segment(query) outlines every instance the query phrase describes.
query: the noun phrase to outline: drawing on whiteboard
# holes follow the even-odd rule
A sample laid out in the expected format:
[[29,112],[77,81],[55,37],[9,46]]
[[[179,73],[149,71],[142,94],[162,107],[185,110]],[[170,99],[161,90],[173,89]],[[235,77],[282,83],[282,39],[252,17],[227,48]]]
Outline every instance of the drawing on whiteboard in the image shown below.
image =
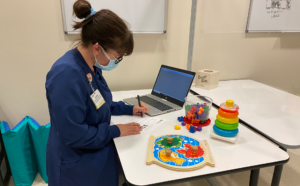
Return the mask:
[[291,0],[266,0],[266,5],[267,13],[271,15],[271,18],[279,18],[284,11],[291,10]]
[[266,9],[269,9],[267,10],[271,9],[286,10],[290,10],[291,8],[291,0],[266,0]]
[[247,27],[246,31],[249,32],[300,32],[300,23],[299,19],[300,15],[300,0],[251,0],[250,8]]

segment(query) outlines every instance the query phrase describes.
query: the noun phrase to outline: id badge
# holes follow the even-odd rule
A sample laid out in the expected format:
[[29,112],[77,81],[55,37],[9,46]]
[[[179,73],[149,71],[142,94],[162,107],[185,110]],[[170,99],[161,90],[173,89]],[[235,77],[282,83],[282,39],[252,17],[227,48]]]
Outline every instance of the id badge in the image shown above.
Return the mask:
[[97,90],[96,89],[92,95],[90,95],[90,96],[96,108],[97,111],[105,102],[105,101],[98,89]]

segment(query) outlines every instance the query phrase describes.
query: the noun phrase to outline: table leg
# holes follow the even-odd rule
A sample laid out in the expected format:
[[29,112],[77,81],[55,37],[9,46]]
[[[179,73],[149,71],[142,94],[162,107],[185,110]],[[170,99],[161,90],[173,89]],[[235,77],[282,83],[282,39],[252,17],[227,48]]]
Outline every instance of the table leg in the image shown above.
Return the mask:
[[259,175],[260,169],[254,169],[256,170],[251,170],[250,181],[249,186],[257,186],[258,184]]
[[274,170],[273,177],[272,181],[271,186],[279,186],[282,172],[283,168],[283,165],[279,165],[275,166]]
[[206,178],[206,180],[210,186],[217,186],[217,184],[211,179],[213,178]]

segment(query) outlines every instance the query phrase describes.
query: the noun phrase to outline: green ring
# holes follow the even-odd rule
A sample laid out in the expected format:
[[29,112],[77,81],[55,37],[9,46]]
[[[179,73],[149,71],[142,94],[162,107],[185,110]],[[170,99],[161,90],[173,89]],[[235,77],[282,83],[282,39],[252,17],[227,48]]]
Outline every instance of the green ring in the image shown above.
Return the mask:
[[233,124],[227,124],[223,123],[216,119],[215,121],[215,125],[219,128],[223,129],[224,130],[234,130],[238,128],[239,124],[238,122]]

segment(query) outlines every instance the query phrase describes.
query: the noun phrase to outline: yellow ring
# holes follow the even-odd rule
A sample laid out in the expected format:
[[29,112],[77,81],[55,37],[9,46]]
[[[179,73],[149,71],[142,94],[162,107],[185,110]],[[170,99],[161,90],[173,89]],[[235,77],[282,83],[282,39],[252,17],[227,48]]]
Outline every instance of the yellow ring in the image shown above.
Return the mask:
[[227,118],[223,117],[218,114],[216,117],[217,119],[218,120],[223,123],[230,124],[234,124],[238,122],[239,120],[239,118],[238,117],[234,118]]

